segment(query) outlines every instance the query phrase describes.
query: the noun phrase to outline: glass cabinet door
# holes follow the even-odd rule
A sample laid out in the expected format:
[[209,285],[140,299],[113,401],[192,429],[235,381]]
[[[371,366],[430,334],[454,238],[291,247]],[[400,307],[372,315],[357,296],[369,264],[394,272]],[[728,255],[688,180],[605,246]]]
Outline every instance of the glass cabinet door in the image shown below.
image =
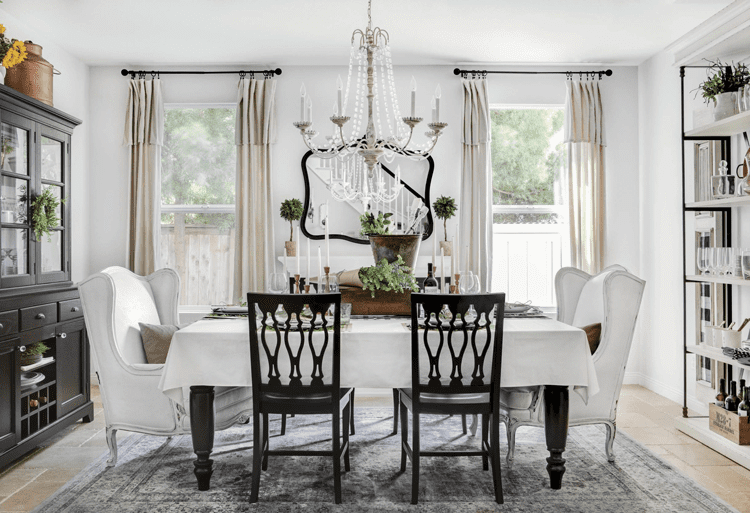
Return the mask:
[[49,190],[58,201],[58,206],[55,210],[55,214],[58,220],[57,226],[51,229],[49,235],[43,235],[37,242],[37,254],[38,270],[37,283],[48,283],[69,280],[69,269],[65,258],[68,241],[68,234],[69,214],[67,205],[69,170],[69,155],[67,151],[69,140],[67,135],[45,126],[40,126],[39,148],[39,166],[40,194]]

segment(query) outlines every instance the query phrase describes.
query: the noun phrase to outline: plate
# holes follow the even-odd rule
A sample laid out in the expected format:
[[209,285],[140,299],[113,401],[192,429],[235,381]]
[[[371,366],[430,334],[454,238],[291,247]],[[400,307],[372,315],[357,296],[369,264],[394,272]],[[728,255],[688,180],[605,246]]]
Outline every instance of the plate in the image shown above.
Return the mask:
[[41,373],[37,372],[25,372],[20,375],[21,381],[21,387],[23,388],[31,386],[40,382],[44,380],[45,376]]
[[532,306],[530,305],[513,305],[511,306],[505,305],[504,312],[510,314],[516,314],[525,312],[532,308]]
[[235,306],[233,307],[215,307],[212,309],[214,313],[231,314],[248,314],[248,307],[241,307]]

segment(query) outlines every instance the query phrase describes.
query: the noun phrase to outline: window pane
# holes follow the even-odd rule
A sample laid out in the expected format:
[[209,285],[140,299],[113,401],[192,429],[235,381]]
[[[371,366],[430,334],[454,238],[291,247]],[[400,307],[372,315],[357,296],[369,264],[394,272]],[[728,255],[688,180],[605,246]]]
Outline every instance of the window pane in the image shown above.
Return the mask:
[[25,224],[27,221],[27,210],[28,199],[27,195],[28,187],[28,180],[2,176],[0,187],[0,207],[1,211],[0,218],[0,222],[5,223],[12,223]]
[[28,229],[19,229],[3,228],[0,233],[0,271],[3,276],[11,276],[28,274]]
[[558,205],[564,203],[560,184],[561,172],[564,167],[566,156],[563,135],[564,110],[560,108],[508,108],[491,110],[492,135],[493,203],[497,205]]
[[233,212],[235,199],[236,146],[234,140],[235,108],[172,108],[165,111],[165,137],[162,152],[162,207],[161,256],[163,265],[175,269],[181,277],[180,304],[199,305],[233,303],[239,298],[231,298],[234,274],[234,224],[235,216]]
[[493,224],[559,224],[563,222],[563,216],[556,213],[495,213],[493,216]]
[[3,123],[2,126],[2,148],[0,148],[0,170],[7,172],[11,172],[19,174],[28,175],[28,133],[26,130]]
[[51,231],[48,237],[43,235],[41,248],[42,256],[42,263],[41,268],[42,272],[62,271],[62,231]]
[[42,141],[41,156],[42,179],[62,182],[62,142],[42,136],[41,141]]
[[56,215],[58,220],[58,226],[62,226],[63,222],[62,215],[62,211],[61,194],[62,188],[58,186],[48,185],[43,185],[43,190],[50,189],[53,195],[58,201],[58,205],[55,210]]

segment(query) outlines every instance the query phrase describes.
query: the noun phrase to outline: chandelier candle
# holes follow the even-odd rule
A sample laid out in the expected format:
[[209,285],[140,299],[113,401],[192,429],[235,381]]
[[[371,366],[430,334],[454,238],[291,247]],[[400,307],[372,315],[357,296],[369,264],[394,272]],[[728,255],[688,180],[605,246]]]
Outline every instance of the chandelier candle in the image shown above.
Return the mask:
[[440,113],[440,104],[441,90],[440,85],[438,85],[435,92],[435,117],[433,121],[437,123],[438,121],[439,123]]
[[343,84],[340,74],[337,79],[337,110],[333,113],[335,114],[339,112],[343,113]]
[[431,118],[433,123],[437,122],[436,105],[436,97],[433,96],[431,103]]
[[416,91],[417,87],[415,78],[412,75],[410,86],[411,84],[411,96],[410,115],[413,119],[416,117]]
[[300,89],[301,98],[300,101],[300,120],[304,122],[305,120],[305,116],[306,90],[303,82]]

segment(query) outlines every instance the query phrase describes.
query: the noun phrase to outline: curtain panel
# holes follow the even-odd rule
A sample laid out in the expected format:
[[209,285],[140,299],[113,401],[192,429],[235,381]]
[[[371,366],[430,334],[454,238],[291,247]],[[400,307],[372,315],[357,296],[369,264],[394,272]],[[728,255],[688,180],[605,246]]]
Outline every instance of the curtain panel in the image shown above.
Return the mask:
[[233,289],[233,298],[243,298],[248,291],[265,292],[267,275],[274,269],[274,242],[270,144],[276,143],[276,116],[275,95],[277,82],[273,79],[241,79],[238,85],[238,92],[235,136],[237,147],[235,258],[235,269]]
[[606,145],[604,130],[602,101],[598,82],[582,82],[567,81],[565,113],[566,120],[564,140],[568,145],[568,172],[569,210],[571,265],[591,274],[597,273],[603,268],[605,236],[604,175],[604,149]]
[[462,247],[453,249],[460,252],[460,261],[463,269],[478,274],[483,291],[490,291],[492,282],[492,226],[493,222],[492,207],[492,173],[490,157],[491,127],[487,79],[462,79],[464,94],[463,110],[462,157],[462,170],[459,200],[459,242]]
[[129,225],[127,250],[128,268],[138,275],[147,275],[161,267],[159,259],[161,184],[161,150],[164,134],[164,110],[161,83],[159,79],[147,80],[141,79],[135,80],[131,79],[129,83],[129,96],[127,106],[125,130],[123,144],[130,146],[129,157],[130,178],[129,183]]

